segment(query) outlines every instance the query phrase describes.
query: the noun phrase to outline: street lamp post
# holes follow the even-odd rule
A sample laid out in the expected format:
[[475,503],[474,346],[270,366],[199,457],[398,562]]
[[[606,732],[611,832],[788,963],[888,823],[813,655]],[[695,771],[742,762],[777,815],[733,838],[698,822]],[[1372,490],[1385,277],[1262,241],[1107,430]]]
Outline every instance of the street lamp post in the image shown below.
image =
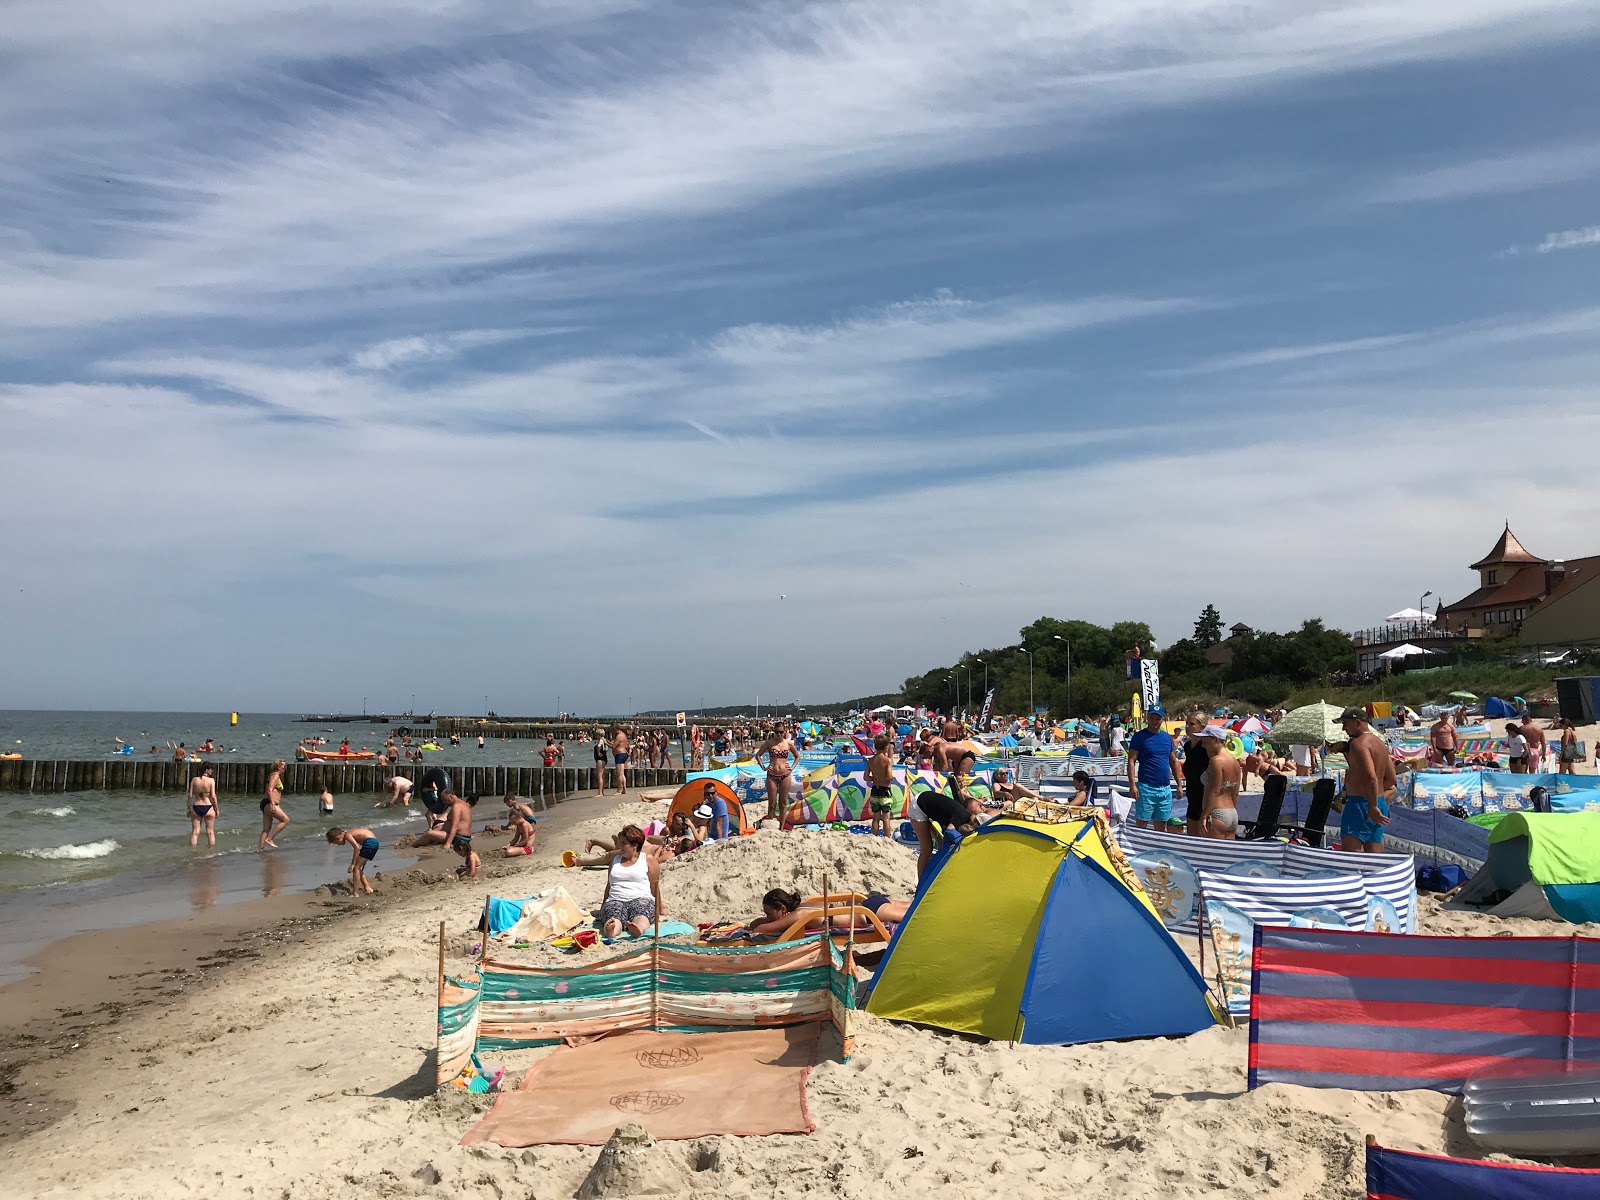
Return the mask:
[[[1425,618],[1426,614],[1424,604],[1425,600],[1434,594],[1429,590],[1423,593],[1419,600],[1418,608]],[[1419,629],[1419,633],[1422,632],[1420,628],[1425,623],[1420,617],[1418,621]]]
[[988,693],[987,670],[987,665],[986,660],[979,658],[974,661],[984,666],[984,681],[983,690],[986,697]]
[[1027,656],[1029,665],[1029,719],[1032,721],[1035,709],[1033,681],[1033,654],[1025,648],[1019,648],[1019,652]]
[[1072,676],[1072,645],[1070,641],[1061,635],[1052,635],[1055,640],[1063,642],[1067,648],[1066,697],[1067,710],[1062,716],[1067,717],[1072,716],[1072,702],[1071,698]]

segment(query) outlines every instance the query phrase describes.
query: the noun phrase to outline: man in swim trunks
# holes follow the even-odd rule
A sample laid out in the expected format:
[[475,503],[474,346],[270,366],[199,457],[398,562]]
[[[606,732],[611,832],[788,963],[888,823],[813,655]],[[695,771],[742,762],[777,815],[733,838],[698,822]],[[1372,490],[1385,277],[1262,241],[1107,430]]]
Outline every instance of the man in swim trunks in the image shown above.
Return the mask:
[[630,743],[628,735],[625,730],[619,727],[614,733],[612,745],[612,754],[615,772],[615,780],[619,795],[627,794],[626,769],[630,756]]
[[1133,735],[1129,742],[1127,773],[1129,790],[1135,801],[1133,813],[1136,826],[1164,828],[1171,819],[1174,781],[1182,778],[1182,767],[1177,755],[1174,739],[1162,728],[1165,712],[1161,705],[1152,705],[1145,712],[1146,727]]
[[768,756],[765,781],[768,804],[767,819],[779,820],[782,808],[787,806],[791,778],[794,764],[798,758],[798,751],[794,743],[780,726],[773,729],[765,738],[755,757],[758,761],[763,754]]
[[1455,766],[1457,751],[1457,735],[1452,715],[1447,711],[1439,717],[1430,729],[1430,738],[1432,746],[1439,756],[1443,765],[1450,768]]
[[215,825],[220,811],[211,764],[202,764],[198,772],[190,781],[187,797],[187,814],[191,822],[190,846],[197,846],[199,834],[203,824],[209,845],[215,846]]
[[385,799],[379,801],[374,807],[397,806],[407,806],[412,788],[410,779],[396,774],[385,783],[383,791]]
[[1352,707],[1341,713],[1340,723],[1349,739],[1346,754],[1345,794],[1340,826],[1342,850],[1349,851],[1381,852],[1385,826],[1389,823],[1387,797],[1394,789],[1396,781],[1392,758],[1384,741],[1372,732],[1364,709]]
[[1543,762],[1548,740],[1545,733],[1536,723],[1530,712],[1525,712],[1522,717],[1520,731],[1526,742],[1527,748],[1525,766],[1526,773],[1540,773],[1543,769]]
[[355,896],[371,895],[374,890],[364,873],[366,864],[374,859],[380,847],[379,841],[370,829],[360,828],[347,831],[336,827],[327,830],[326,837],[330,844],[345,844],[353,847],[353,854],[348,872],[351,878],[351,892]]

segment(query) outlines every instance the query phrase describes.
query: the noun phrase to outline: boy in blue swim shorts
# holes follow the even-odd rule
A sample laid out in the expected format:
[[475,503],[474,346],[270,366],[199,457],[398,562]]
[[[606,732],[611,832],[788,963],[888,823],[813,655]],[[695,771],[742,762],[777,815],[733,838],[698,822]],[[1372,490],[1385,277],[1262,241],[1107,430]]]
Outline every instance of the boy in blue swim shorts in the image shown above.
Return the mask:
[[366,864],[374,859],[379,849],[379,841],[370,829],[360,828],[347,831],[336,827],[327,830],[326,837],[330,844],[345,844],[353,847],[353,854],[349,870],[352,894],[357,897],[372,894],[374,890],[364,873]]

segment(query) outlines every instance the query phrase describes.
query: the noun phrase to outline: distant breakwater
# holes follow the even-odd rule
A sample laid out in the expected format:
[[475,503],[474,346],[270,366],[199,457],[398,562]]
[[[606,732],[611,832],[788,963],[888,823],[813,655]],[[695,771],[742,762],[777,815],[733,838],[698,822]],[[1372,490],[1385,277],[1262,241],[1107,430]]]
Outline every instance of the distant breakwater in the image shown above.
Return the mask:
[[[185,791],[199,765],[191,761],[112,759],[0,760],[0,793],[42,793],[82,791],[119,791],[152,792]],[[421,765],[402,765],[398,773],[414,779],[424,769],[440,766],[448,773],[457,794],[500,796],[512,791],[518,795],[560,797],[598,787],[593,767],[459,766],[430,761]],[[283,772],[285,794],[319,794],[325,787],[334,794],[377,794],[396,771],[374,762],[348,763],[290,762]],[[209,761],[219,795],[262,795],[272,766],[268,762]],[[686,773],[681,769],[630,768],[626,774],[630,790],[682,785]],[[614,773],[608,769],[607,788],[614,784]]]
[[557,722],[546,719],[526,719],[451,717],[440,716],[431,725],[409,726],[412,738],[458,735],[464,738],[482,736],[488,739],[551,739],[559,741],[576,740],[580,735],[602,729],[608,731],[622,725],[652,730],[665,729],[674,734],[680,732],[675,719],[641,718]]

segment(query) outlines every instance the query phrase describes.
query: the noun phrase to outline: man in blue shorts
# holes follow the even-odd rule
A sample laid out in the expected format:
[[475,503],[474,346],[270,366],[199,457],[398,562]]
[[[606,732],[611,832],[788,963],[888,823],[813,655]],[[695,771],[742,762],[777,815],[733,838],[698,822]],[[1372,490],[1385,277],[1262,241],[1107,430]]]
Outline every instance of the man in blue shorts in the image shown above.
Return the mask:
[[1345,794],[1340,823],[1341,848],[1346,851],[1382,852],[1385,826],[1389,823],[1388,796],[1395,790],[1396,778],[1392,757],[1385,742],[1371,731],[1367,715],[1361,708],[1344,709],[1339,722],[1349,739],[1346,751],[1347,765],[1344,781]]
[[1152,705],[1145,713],[1146,727],[1133,735],[1128,744],[1128,787],[1135,801],[1133,813],[1135,824],[1141,827],[1165,828],[1172,815],[1173,782],[1182,776],[1174,739],[1162,727],[1165,712],[1161,705]]

